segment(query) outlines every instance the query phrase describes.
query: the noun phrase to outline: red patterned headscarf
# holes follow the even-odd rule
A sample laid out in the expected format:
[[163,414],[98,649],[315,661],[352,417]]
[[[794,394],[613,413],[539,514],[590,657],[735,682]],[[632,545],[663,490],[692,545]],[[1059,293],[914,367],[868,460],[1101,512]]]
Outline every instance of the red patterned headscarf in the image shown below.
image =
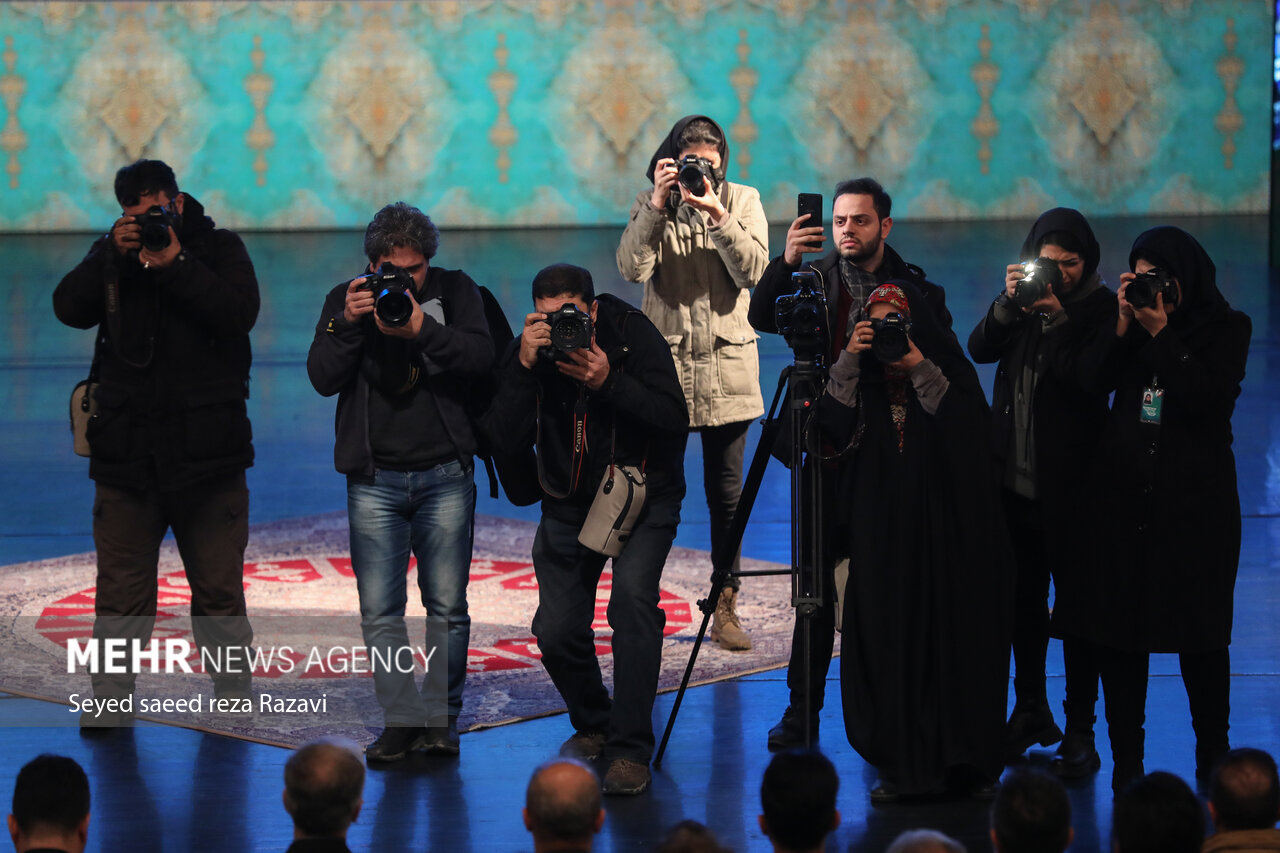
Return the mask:
[[908,300],[906,294],[899,286],[892,284],[885,284],[876,288],[867,299],[866,308],[869,312],[870,306],[876,303],[887,303],[891,305],[906,318],[910,319],[911,314]]

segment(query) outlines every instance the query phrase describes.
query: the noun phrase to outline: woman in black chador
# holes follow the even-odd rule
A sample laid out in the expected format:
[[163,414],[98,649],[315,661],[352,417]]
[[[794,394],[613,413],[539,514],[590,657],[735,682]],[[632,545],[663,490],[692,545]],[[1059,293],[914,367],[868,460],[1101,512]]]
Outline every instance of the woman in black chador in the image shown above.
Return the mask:
[[[841,682],[845,725],[850,744],[881,773],[872,802],[953,790],[987,794],[1002,769],[1002,732],[1008,685],[1008,652],[1012,583],[1011,560],[1000,514],[997,491],[987,453],[988,409],[976,374],[953,335],[938,324],[921,296],[908,282],[879,286],[866,301],[867,319],[856,324],[850,342],[831,370],[826,393],[819,403],[819,417],[825,436],[843,451],[839,476],[840,505],[831,515],[842,518],[842,541],[849,559],[847,580],[840,601],[842,639]],[[894,353],[883,348],[893,336],[893,315],[910,324],[906,345]],[[888,316],[890,325],[877,330],[875,321]]]
[[[1214,264],[1197,240],[1180,229],[1163,225],[1140,234],[1130,251],[1130,272],[1122,275],[1115,335],[1105,336],[1097,350],[1092,381],[1115,394],[1092,475],[1096,486],[1098,535],[1081,537],[1097,544],[1096,552],[1075,563],[1077,570],[1059,580],[1053,620],[1054,632],[1086,641],[1101,671],[1114,760],[1113,789],[1143,774],[1145,700],[1149,652],[1177,652],[1196,736],[1196,778],[1205,781],[1215,762],[1228,751],[1229,665],[1233,594],[1240,547],[1241,521],[1230,421],[1244,374],[1251,327],[1248,316],[1231,308],[1217,288]],[[1085,697],[1072,697],[1074,686],[1068,678],[1067,701],[1096,700],[1096,685]]]

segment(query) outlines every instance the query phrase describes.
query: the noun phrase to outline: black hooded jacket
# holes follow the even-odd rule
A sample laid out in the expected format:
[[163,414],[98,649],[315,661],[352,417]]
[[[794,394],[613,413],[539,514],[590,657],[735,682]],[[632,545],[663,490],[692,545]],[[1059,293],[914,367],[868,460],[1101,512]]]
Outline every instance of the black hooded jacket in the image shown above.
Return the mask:
[[[136,258],[119,255],[108,234],[95,241],[83,261],[62,279],[52,295],[55,313],[61,322],[76,328],[99,327],[97,413],[89,422],[90,476],[97,482],[121,488],[181,490],[203,480],[240,471],[251,465],[254,457],[246,406],[251,358],[249,335],[260,309],[258,285],[251,260],[239,235],[216,227],[197,200],[187,194],[178,238],[183,250],[172,264],[162,269],[144,269]],[[118,324],[109,318],[106,308],[107,277],[117,278],[119,298]]]

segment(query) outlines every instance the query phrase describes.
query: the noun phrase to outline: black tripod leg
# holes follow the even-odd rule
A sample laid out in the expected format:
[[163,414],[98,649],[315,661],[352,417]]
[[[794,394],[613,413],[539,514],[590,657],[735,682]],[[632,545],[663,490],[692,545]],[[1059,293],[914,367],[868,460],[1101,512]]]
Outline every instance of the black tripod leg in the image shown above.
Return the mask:
[[713,565],[712,583],[708,598],[697,602],[703,618],[664,731],[653,762],[656,767],[660,765],[686,691],[711,617],[721,592],[731,573],[729,567],[738,551],[765,472],[770,454],[779,426],[774,417],[778,402],[786,386],[790,369],[783,371],[768,417],[764,423],[759,441],[752,459],[730,530],[729,539],[733,546],[723,550],[719,563]]

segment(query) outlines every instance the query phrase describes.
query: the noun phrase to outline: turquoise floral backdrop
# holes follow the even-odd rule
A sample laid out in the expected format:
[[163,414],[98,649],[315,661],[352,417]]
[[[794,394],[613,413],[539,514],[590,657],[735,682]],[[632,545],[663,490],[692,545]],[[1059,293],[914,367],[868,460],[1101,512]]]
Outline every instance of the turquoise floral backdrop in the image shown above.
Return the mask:
[[1272,10],[1266,0],[954,0],[835,2],[828,0],[475,1],[410,3],[242,2],[0,4],[0,163],[0,230],[94,230],[117,214],[110,185],[116,168],[140,156],[165,158],[221,224],[245,229],[360,228],[379,205],[401,197],[425,208],[441,225],[487,227],[612,224],[623,221],[652,152],[675,118],[691,112],[709,113],[728,129],[732,150],[729,178],[759,187],[773,221],[790,220],[797,190],[825,192],[840,178],[871,173],[893,193],[897,217],[957,219],[1028,216],[1057,203],[1095,214],[1265,212],[1268,202]]

